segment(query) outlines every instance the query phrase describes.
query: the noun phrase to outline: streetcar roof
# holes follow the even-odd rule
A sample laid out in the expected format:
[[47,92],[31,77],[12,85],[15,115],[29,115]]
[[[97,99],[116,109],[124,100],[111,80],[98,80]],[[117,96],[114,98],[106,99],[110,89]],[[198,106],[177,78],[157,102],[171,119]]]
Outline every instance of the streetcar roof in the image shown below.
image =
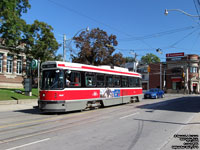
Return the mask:
[[133,72],[127,70],[129,69],[120,67],[115,66],[113,67],[106,65],[98,66],[88,65],[77,63],[66,62],[58,61],[47,61],[43,63],[42,64],[42,69],[45,70],[58,69],[67,69],[71,70],[82,71],[98,73],[111,74],[119,75],[134,76],[141,77],[141,74],[137,73],[138,72]]

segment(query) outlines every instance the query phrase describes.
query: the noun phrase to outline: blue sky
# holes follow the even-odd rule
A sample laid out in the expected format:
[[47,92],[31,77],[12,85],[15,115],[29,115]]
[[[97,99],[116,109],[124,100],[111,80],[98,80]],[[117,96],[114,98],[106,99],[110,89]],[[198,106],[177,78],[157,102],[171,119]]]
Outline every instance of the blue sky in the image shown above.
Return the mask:
[[[176,11],[169,11],[168,17],[164,15],[164,9],[180,9],[193,15],[199,15],[195,7],[194,2],[196,2],[196,7],[200,12],[200,5],[197,4],[198,0],[125,0],[30,0],[31,8],[27,14],[23,14],[23,18],[29,23],[33,23],[36,19],[47,23],[53,27],[55,36],[59,43],[62,43],[63,35],[65,33],[68,39],[72,38],[78,31],[87,27],[87,25],[90,29],[99,27],[101,29],[105,31],[109,34],[113,34],[117,36],[118,44],[116,47],[116,52],[120,52],[125,56],[130,56],[131,58],[130,49],[137,53],[137,58],[139,59],[147,53],[155,53],[163,62],[165,59],[165,54],[170,53],[185,52],[185,54],[200,54],[200,22],[199,18],[188,17],[188,16]],[[163,52],[163,55],[156,52],[156,48],[160,48]],[[61,46],[58,51],[59,55],[64,52]]]

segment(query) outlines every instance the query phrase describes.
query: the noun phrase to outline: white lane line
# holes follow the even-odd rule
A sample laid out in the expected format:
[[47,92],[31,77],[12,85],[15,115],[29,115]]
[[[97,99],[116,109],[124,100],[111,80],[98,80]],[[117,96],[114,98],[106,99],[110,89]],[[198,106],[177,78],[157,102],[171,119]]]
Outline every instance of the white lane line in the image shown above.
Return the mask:
[[123,119],[129,117],[139,114],[139,112],[138,112],[125,116],[119,118],[119,119]]
[[13,150],[24,147],[35,144],[49,140],[50,140],[50,138],[46,138],[46,139],[41,140],[29,143],[15,147],[7,149],[5,150]]

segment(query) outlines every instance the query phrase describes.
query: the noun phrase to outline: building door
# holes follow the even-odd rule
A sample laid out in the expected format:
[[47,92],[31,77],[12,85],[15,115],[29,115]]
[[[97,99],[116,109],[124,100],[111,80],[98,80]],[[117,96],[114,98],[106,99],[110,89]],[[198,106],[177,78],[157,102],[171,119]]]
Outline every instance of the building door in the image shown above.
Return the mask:
[[193,89],[192,93],[197,94],[197,83],[193,83]]

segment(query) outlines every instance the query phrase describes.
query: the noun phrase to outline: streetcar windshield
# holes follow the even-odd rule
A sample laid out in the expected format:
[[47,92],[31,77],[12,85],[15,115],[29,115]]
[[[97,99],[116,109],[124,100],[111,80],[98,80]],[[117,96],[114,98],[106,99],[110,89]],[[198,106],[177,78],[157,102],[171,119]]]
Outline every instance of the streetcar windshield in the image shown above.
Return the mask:
[[64,74],[62,70],[45,70],[44,72],[43,70],[42,83],[42,87],[43,91],[45,89],[52,90],[59,89],[63,89],[64,87]]

